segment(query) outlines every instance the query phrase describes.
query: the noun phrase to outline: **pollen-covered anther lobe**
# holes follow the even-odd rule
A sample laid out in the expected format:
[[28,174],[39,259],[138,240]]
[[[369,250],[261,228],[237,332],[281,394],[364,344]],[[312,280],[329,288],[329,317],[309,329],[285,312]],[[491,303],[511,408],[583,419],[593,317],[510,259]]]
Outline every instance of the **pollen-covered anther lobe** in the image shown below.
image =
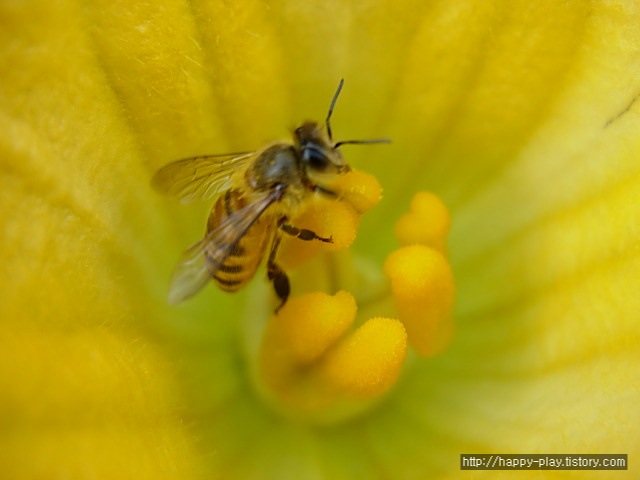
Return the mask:
[[262,373],[265,382],[282,401],[301,410],[316,410],[351,399],[368,399],[384,393],[396,383],[406,354],[406,334],[404,326],[397,320],[385,318],[375,318],[365,321],[358,329],[350,330],[356,315],[356,302],[348,292],[340,291],[333,296],[318,291],[291,299],[270,321],[262,341],[260,356]]
[[382,190],[376,177],[364,172],[351,170],[345,174],[336,176],[322,186],[336,194],[335,198],[319,194],[309,201],[301,213],[290,221],[296,228],[309,230],[321,237],[331,238],[332,242],[304,241],[285,237],[279,253],[279,262],[284,269],[288,270],[296,268],[321,252],[344,250],[354,242],[360,222],[361,216],[380,201]]
[[334,385],[339,387],[345,392],[357,397],[368,397],[383,393],[395,383],[399,375],[402,364],[406,354],[406,346],[407,334],[402,323],[395,319],[376,317],[367,321],[353,333],[341,341],[324,360],[321,366],[321,376]]
[[382,199],[382,189],[376,177],[365,172],[357,170],[352,170],[341,176],[332,186],[341,200],[349,204],[360,214],[364,213],[375,206]]
[[395,234],[402,245],[420,244],[430,246],[440,251],[445,252],[445,247],[446,237],[449,231],[451,222],[449,211],[438,196],[430,192],[423,191],[417,193],[412,199],[409,212],[403,215],[395,224]]
[[445,243],[450,223],[449,213],[438,197],[428,192],[418,192],[412,201],[410,212],[404,215],[396,224],[396,233],[401,243],[406,245],[390,254],[384,264],[384,271],[391,284],[391,291],[399,318],[407,329],[409,345],[422,356],[432,356],[442,352],[451,342],[454,329],[452,314],[455,288],[453,273],[445,255]]

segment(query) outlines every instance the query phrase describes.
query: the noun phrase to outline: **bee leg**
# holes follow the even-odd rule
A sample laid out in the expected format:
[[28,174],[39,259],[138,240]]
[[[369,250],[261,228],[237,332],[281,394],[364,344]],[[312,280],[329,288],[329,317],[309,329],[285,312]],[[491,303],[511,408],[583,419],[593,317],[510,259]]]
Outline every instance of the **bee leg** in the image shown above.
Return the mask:
[[268,278],[272,283],[276,294],[281,301],[280,305],[276,308],[275,313],[276,313],[285,305],[290,293],[290,283],[288,277],[282,268],[274,262],[281,239],[280,235],[276,234],[271,246],[271,250],[269,256],[267,264],[267,270]]
[[290,293],[290,285],[288,277],[284,271],[275,263],[268,266],[268,276],[273,285],[276,294],[281,301],[280,305],[276,308],[275,313],[276,313],[285,305]]
[[301,240],[308,241],[316,239],[322,241],[322,242],[333,243],[332,237],[321,237],[314,232],[310,230],[306,229],[300,229],[288,223],[287,222],[288,218],[284,217],[278,221],[278,227],[285,233]]

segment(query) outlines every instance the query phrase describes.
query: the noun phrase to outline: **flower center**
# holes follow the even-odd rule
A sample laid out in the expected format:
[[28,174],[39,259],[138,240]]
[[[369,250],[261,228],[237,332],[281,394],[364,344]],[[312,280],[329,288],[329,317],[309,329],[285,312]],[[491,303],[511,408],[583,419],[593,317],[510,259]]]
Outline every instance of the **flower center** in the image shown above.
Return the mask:
[[251,305],[246,317],[244,334],[254,386],[265,401],[286,416],[316,423],[332,423],[345,420],[369,410],[389,392],[399,379],[407,355],[408,345],[418,356],[429,357],[440,353],[450,344],[453,334],[452,310],[454,293],[454,279],[444,251],[450,221],[448,212],[437,196],[422,191],[414,197],[410,210],[396,223],[396,235],[403,246],[389,255],[382,268],[355,257],[346,248],[353,242],[361,214],[375,205],[381,197],[379,184],[375,178],[362,172],[351,172],[330,188],[341,193],[338,200],[319,200],[308,208],[295,222],[296,226],[314,231],[321,236],[331,236],[334,242],[330,244],[292,239],[283,248],[279,261],[287,271],[295,271],[296,267],[305,264],[293,277],[294,293],[300,292],[264,324],[259,311],[276,306],[264,298]]

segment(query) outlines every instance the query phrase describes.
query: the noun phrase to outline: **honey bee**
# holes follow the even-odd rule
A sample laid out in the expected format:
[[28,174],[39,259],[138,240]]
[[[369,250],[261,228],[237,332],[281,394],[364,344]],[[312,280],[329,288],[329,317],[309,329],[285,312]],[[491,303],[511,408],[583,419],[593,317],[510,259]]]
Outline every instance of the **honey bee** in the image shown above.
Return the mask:
[[233,292],[238,290],[251,281],[268,249],[267,276],[280,300],[280,308],[285,304],[290,293],[290,284],[287,275],[277,263],[277,253],[283,233],[306,241],[332,242],[332,237],[323,237],[310,230],[297,228],[290,223],[312,195],[322,195],[336,199],[339,195],[326,186],[332,179],[349,171],[350,167],[344,160],[338,148],[343,144],[388,143],[388,139],[356,140],[333,142],[329,121],[344,82],[342,78],[332,99],[325,122],[326,134],[317,122],[306,121],[294,130],[292,143],[279,142],[269,145],[258,151],[192,157],[171,163],[161,168],[153,177],[152,184],[159,192],[176,197],[183,203],[209,199],[219,195],[210,213],[204,237],[185,251],[175,269],[171,280],[168,301],[176,304],[194,295],[212,279],[222,290]]

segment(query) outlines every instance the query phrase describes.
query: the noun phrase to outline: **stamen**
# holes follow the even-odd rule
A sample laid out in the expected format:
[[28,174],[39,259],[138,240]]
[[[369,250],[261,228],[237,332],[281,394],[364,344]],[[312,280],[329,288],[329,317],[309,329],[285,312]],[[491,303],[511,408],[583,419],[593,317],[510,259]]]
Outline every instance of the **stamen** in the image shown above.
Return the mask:
[[[412,243],[388,255],[383,269],[390,282],[390,292],[377,303],[366,305],[374,317],[364,321],[361,312],[358,329],[351,330],[356,321],[357,305],[352,295],[343,289],[333,296],[314,290],[347,286],[343,277],[328,269],[322,274],[333,281],[306,287],[313,292],[291,298],[278,314],[271,317],[263,336],[259,354],[261,375],[267,397],[278,405],[314,421],[349,417],[367,409],[397,382],[407,351],[407,342],[421,356],[433,356],[443,351],[450,344],[453,334],[452,310],[454,295],[454,278],[444,253],[450,221],[447,209],[435,195],[422,191],[413,198],[410,212],[397,221],[396,230],[402,244]],[[360,216],[380,200],[381,190],[376,178],[362,172],[350,171],[326,187],[337,194],[337,200],[319,196],[309,208],[291,222],[296,228],[311,230],[321,237],[331,237],[334,243],[290,239],[277,260],[288,270],[323,249],[335,250],[347,248],[354,240]],[[399,319],[380,317],[379,307],[393,311],[393,303]],[[348,269],[355,266],[341,264],[333,268]],[[315,274],[324,272],[315,264]]]
[[324,405],[327,401],[321,387],[315,384],[312,373],[316,361],[344,334],[354,321],[356,312],[356,302],[349,293],[342,291],[333,296],[320,292],[309,293],[290,299],[277,314],[271,317],[262,340],[260,352],[260,362],[264,380],[279,396],[295,405],[307,407],[311,406]]
[[354,298],[345,291],[339,291],[333,296],[320,292],[314,292],[296,297],[287,302],[273,321],[269,325],[268,335],[281,338],[285,343],[292,356],[291,360],[301,365],[308,364],[316,360],[342,336],[354,321],[357,307]]
[[364,172],[350,170],[326,186],[338,194],[338,200],[319,196],[298,216],[290,220],[298,228],[308,229],[323,237],[331,237],[332,243],[313,241],[303,241],[295,239],[289,240],[285,238],[279,254],[279,262],[286,271],[296,268],[322,251],[335,251],[344,249],[350,246],[355,239],[361,215],[378,203],[381,198],[381,188],[376,178]]
[[378,317],[369,320],[328,353],[321,367],[323,377],[332,384],[347,393],[357,397],[370,397],[384,393],[392,387],[397,381],[406,353],[407,334],[401,322],[395,319]]
[[445,252],[445,243],[447,235],[449,231],[451,222],[449,213],[446,207],[438,197],[432,193],[423,191],[416,194],[412,200],[410,207],[410,211],[402,216],[397,222],[395,226],[395,232],[397,237],[402,245],[421,244],[430,246],[442,252]]
[[376,177],[363,171],[351,170],[345,174],[340,176],[337,181],[331,185],[332,189],[338,193],[340,199],[350,204],[358,213],[362,214],[376,205],[382,199],[382,189]]
[[425,245],[413,245],[403,247],[389,255],[384,265],[384,271],[391,282],[391,288],[399,318],[407,330],[409,344],[422,356],[432,356],[442,352],[449,344],[453,335],[453,322],[451,315],[454,297],[454,279],[450,266],[441,252]]
[[343,202],[322,198],[308,207],[303,214],[295,218],[292,223],[298,228],[311,230],[321,237],[331,237],[331,242],[322,242],[317,240],[305,241],[288,237],[285,237],[279,254],[279,262],[285,270],[292,270],[324,251],[334,251],[346,248],[352,244],[355,239],[360,216],[347,204]]
[[[318,292],[302,295],[289,300],[279,313],[271,318],[264,334],[260,351],[260,363],[263,380],[279,400],[303,412],[318,412],[354,399],[371,399],[389,390],[397,381],[406,353],[406,343],[407,335],[404,327],[398,320],[380,317],[368,320],[354,332],[348,331],[356,316],[356,302],[348,292],[341,291],[333,296]],[[350,403],[349,408],[353,411],[354,406]],[[363,402],[362,409],[368,405]]]

